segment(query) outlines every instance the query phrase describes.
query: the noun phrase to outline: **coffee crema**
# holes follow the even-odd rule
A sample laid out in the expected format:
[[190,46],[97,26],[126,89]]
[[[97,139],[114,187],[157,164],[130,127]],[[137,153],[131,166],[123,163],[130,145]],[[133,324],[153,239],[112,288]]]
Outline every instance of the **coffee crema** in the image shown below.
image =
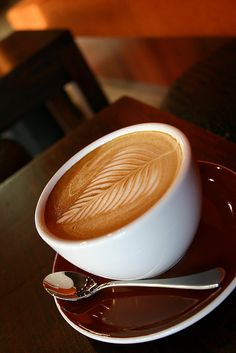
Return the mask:
[[94,238],[110,233],[128,224],[143,214],[157,202],[169,188],[175,179],[182,162],[182,153],[180,145],[171,135],[157,131],[142,131],[125,134],[112,140],[93,150],[72,166],[61,178],[57,183],[50,194],[46,204],[45,213],[45,221],[48,228],[58,238],[82,240]]

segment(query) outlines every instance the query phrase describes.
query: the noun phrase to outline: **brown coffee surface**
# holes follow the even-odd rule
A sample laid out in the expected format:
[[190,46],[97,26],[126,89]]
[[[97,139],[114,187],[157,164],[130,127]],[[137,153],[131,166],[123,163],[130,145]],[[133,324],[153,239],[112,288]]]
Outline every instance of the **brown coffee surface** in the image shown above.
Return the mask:
[[172,184],[179,170],[182,159],[182,152],[179,143],[172,137],[165,133],[154,131],[145,131],[127,134],[117,138],[97,148],[85,156],[68,170],[57,183],[48,198],[45,210],[45,222],[50,231],[60,238],[81,240],[95,238],[107,234],[128,224],[144,213],[158,201]]

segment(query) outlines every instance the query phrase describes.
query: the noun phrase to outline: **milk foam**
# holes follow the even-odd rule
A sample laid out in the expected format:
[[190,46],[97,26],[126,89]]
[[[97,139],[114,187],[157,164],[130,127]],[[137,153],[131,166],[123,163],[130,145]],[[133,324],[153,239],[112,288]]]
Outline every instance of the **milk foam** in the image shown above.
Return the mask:
[[148,131],[150,132],[138,132],[125,135],[114,140],[100,147],[75,164],[60,180],[51,194],[47,203],[45,218],[49,227],[58,236],[83,239],[95,237],[105,234],[125,225],[141,215],[156,203],[169,187],[175,178],[181,163],[181,148],[174,138],[164,133]]

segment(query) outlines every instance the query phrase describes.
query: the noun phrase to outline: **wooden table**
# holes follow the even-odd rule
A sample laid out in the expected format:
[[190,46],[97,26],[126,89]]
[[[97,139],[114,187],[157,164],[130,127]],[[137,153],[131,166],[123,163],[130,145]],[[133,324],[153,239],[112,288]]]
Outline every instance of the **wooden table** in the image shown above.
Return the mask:
[[53,301],[43,290],[41,283],[44,276],[50,272],[55,254],[38,236],[34,224],[34,211],[37,200],[45,184],[60,165],[81,148],[95,139],[118,128],[137,123],[155,121],[166,122],[176,126],[183,130],[189,138],[197,159],[212,161],[226,166],[232,169],[236,170],[236,145],[186,122],[129,98],[124,97],[100,113],[92,120],[85,123],[78,129],[53,146],[17,173],[0,185],[0,226],[1,248],[0,264],[1,284],[1,297],[0,316],[1,320],[0,339],[0,346],[1,352],[15,353],[23,352],[40,353],[79,352],[83,353],[102,352],[143,352],[174,353],[205,352],[232,353],[236,351],[235,318],[234,310],[235,300],[235,292],[230,295],[219,307],[206,317],[190,327],[176,334],[156,341],[134,345],[118,345],[99,342],[84,337],[69,326],[59,314]]

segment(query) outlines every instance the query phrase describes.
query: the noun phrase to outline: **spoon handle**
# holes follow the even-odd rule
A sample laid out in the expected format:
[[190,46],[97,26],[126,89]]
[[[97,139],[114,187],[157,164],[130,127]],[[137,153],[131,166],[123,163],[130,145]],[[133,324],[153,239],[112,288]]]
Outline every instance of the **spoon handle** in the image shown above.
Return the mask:
[[225,275],[225,270],[219,267],[210,270],[194,274],[179,277],[171,278],[166,278],[137,280],[133,280],[111,281],[100,285],[95,289],[99,290],[109,287],[121,286],[154,287],[165,288],[188,289],[201,290],[218,288]]

